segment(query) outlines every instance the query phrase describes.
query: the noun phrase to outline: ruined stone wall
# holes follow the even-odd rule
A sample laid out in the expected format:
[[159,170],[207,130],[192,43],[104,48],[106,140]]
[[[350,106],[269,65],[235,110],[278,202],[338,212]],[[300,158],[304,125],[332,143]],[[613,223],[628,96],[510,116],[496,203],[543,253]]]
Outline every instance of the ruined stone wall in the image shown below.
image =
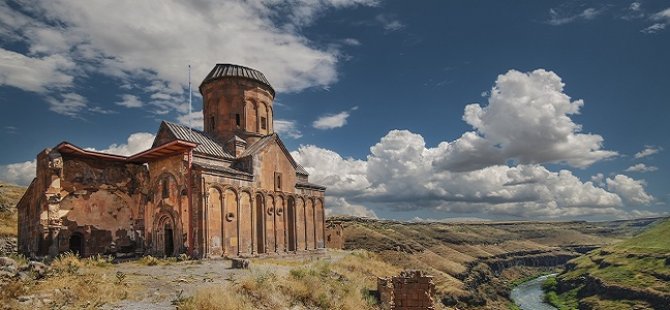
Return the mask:
[[86,256],[98,253],[110,253],[114,252],[131,253],[143,251],[145,237],[143,227],[144,217],[141,206],[146,196],[145,190],[148,180],[148,174],[145,166],[134,164],[127,164],[122,162],[108,161],[63,156],[63,175],[61,183],[61,200],[58,215],[65,229],[61,229],[59,252],[74,251],[80,246],[74,243],[81,242],[80,255]]
[[36,164],[36,176],[24,195],[17,205],[19,226],[18,237],[18,248],[19,252],[28,257],[47,255],[49,238],[47,218],[41,219],[40,217],[47,209],[47,205],[45,193],[51,182],[52,176],[56,173],[55,177],[60,178],[60,174],[61,170],[60,165],[53,173],[49,168],[50,162],[49,157],[50,149],[45,149],[37,155]]
[[434,309],[434,305],[432,297],[435,292],[435,287],[432,276],[429,276],[420,271],[404,271],[398,276],[383,278],[378,278],[378,292],[382,309],[412,310],[425,309]]
[[119,161],[104,161],[62,154],[48,149],[38,154],[36,178],[27,194],[19,205],[21,232],[19,240],[21,252],[28,256],[56,255],[68,251],[77,252],[83,256],[101,253],[132,253],[143,250],[145,236],[142,228],[143,216],[140,206],[147,194],[142,191],[148,180],[147,169],[141,165],[124,163]]
[[341,222],[328,222],[326,225],[326,247],[334,249],[344,249],[344,231],[343,226]]

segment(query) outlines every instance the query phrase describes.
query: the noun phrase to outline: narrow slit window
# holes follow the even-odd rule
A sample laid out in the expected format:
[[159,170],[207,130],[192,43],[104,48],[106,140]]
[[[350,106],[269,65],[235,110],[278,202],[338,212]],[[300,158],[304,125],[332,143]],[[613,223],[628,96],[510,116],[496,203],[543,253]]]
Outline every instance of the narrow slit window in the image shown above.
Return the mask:
[[212,130],[215,129],[216,125],[215,127],[215,118],[216,117],[212,116],[210,118],[210,127]]
[[241,123],[240,114],[236,114],[235,117],[236,115],[236,125],[239,127]]
[[265,130],[266,128],[267,130],[267,121],[266,117],[261,117],[261,129]]
[[275,190],[277,191],[281,191],[282,189],[282,174],[278,172],[275,172],[275,177],[274,175],[275,181]]
[[164,180],[163,182],[162,193],[162,198],[169,198],[170,195],[169,190],[169,184],[168,180]]

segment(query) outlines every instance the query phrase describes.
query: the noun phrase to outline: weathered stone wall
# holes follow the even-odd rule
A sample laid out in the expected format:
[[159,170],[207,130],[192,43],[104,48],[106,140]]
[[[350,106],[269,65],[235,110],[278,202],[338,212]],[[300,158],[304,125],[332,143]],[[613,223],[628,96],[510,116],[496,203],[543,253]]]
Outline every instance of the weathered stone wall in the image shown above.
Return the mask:
[[54,255],[67,251],[77,252],[83,256],[99,253],[121,252],[130,253],[143,249],[145,237],[142,228],[144,216],[139,208],[146,195],[141,191],[148,181],[148,174],[145,166],[117,161],[103,161],[60,154],[48,149],[38,155],[36,178],[19,206],[21,230],[19,240],[21,252],[28,256]]
[[[273,142],[255,156],[254,155],[253,172],[256,181],[254,186],[265,190],[273,191],[278,189],[283,192],[295,193],[296,173],[295,169],[277,142]],[[277,185],[277,178],[280,178],[279,182]],[[280,189],[276,187],[279,185]]]
[[343,226],[341,222],[333,222],[329,221],[326,225],[326,231],[325,229],[326,239],[326,247],[334,249],[344,249],[344,231]]
[[187,252],[191,243],[189,231],[190,227],[190,213],[188,199],[188,168],[187,155],[181,154],[150,162],[149,169],[151,176],[148,187],[149,198],[144,209],[145,218],[144,227],[147,235],[148,247],[147,252],[158,256],[170,256]]
[[378,278],[378,290],[381,306],[384,309],[410,310],[427,309],[434,309],[434,303],[432,297],[435,292],[435,287],[432,276],[429,276],[420,271],[403,271],[400,275],[388,278]]
[[[256,183],[249,180],[234,179],[211,171],[198,171],[197,175],[207,195],[200,198],[203,217],[198,217],[204,232],[202,251],[206,257],[235,256],[244,256],[271,253],[285,253],[293,251],[303,251],[323,248],[325,238],[322,227],[326,224],[323,221],[323,203],[322,198],[298,195],[288,192],[277,191],[253,187]],[[305,214],[305,205],[317,205],[317,212],[308,220],[303,216],[298,217],[297,214]],[[316,244],[312,241],[311,247],[307,247],[306,235],[311,236],[311,240],[317,240]],[[302,240],[299,246],[295,244],[296,240]],[[293,213],[287,212],[288,208],[293,208]],[[303,228],[310,226],[311,230],[307,231]]]

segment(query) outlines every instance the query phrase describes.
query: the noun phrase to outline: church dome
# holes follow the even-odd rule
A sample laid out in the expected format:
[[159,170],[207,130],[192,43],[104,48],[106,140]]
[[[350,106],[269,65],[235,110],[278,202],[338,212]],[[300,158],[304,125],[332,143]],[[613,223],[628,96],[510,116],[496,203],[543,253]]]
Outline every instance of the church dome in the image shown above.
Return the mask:
[[214,80],[226,78],[242,78],[252,80],[262,84],[268,87],[273,97],[276,94],[273,88],[262,72],[251,68],[239,65],[231,64],[216,64],[215,66],[206,77],[201,84],[200,88],[205,84]]

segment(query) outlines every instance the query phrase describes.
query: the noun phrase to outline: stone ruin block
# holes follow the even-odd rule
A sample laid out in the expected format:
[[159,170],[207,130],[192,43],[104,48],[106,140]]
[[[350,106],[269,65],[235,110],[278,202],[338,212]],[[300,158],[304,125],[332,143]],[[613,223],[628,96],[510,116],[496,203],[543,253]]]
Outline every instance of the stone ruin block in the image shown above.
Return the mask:
[[400,273],[400,275],[386,278],[377,278],[378,290],[380,302],[382,309],[405,310],[434,309],[433,295],[435,291],[435,287],[433,277],[426,274],[421,271],[413,270],[407,270]]

